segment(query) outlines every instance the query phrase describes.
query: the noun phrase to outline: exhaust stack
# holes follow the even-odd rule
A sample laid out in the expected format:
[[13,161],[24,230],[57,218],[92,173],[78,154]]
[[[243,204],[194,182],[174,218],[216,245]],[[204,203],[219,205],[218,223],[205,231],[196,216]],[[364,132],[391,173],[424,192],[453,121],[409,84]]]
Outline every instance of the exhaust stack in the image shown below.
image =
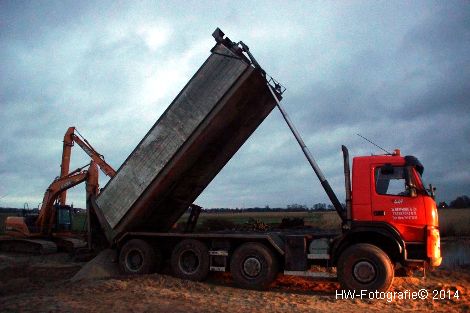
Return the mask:
[[349,221],[352,219],[351,212],[352,205],[352,201],[351,190],[352,190],[351,185],[350,166],[349,161],[349,154],[348,150],[346,146],[342,145],[343,158],[344,164],[345,188],[346,202],[346,220]]

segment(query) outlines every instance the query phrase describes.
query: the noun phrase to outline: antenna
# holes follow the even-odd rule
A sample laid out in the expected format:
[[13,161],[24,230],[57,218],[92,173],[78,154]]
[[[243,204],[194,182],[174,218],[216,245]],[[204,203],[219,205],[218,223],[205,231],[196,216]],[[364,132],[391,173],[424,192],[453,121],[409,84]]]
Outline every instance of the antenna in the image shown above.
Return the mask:
[[359,134],[356,134],[360,137],[372,144],[388,154],[388,155],[392,155],[393,154],[389,152],[383,148],[379,146],[370,140],[363,136]]

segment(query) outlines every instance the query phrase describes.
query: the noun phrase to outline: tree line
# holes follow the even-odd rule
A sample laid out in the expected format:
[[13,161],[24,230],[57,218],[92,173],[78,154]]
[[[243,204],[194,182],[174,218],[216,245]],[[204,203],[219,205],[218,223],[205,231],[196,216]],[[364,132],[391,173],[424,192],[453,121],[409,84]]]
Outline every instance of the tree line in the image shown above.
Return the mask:
[[[324,203],[315,203],[310,207],[306,205],[294,203],[288,205],[285,207],[274,207],[272,208],[268,205],[261,207],[239,208],[203,208],[203,211],[207,211],[215,213],[218,212],[294,212],[317,211],[335,211],[333,205]],[[445,201],[439,202],[438,208],[470,208],[470,196],[462,195],[453,200],[448,204]],[[0,207],[0,213],[17,213],[26,211],[25,209],[12,208],[8,208]],[[28,210],[27,211],[29,213],[33,211],[38,212],[38,209]],[[76,212],[81,211],[84,209],[76,208]],[[345,204],[342,205],[345,207]]]
[[457,198],[453,200],[448,204],[444,201],[440,202],[438,206],[440,208],[470,208],[470,197],[469,197],[465,195],[461,195],[463,196],[458,196]]
[[320,211],[333,211],[334,207],[330,204],[322,203],[316,203],[310,207],[306,205],[293,203],[295,204],[290,204],[285,207],[271,207],[267,205],[263,207],[238,208],[203,208],[203,212],[204,211],[215,213],[220,212],[235,212],[233,213],[240,212],[297,212]]

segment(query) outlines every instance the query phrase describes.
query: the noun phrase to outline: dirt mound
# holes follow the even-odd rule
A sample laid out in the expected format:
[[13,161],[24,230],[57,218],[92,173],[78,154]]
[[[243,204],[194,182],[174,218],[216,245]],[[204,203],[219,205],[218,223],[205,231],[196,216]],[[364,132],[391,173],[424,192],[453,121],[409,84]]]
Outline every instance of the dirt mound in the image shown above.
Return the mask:
[[64,282],[71,277],[81,268],[81,264],[73,262],[70,256],[64,253],[59,253],[52,255],[35,255],[15,253],[4,253],[0,255],[0,296],[29,292],[47,287],[57,286]]
[[[391,292],[413,292],[425,289],[430,293],[427,299],[395,299],[391,301],[384,299],[343,299],[335,297],[340,287],[336,281],[318,280],[280,275],[267,292],[236,288],[230,273],[211,273],[207,281],[202,283],[183,280],[162,274],[154,274],[138,276],[127,276],[105,279],[96,279],[115,275],[111,269],[117,270],[114,251],[108,249],[86,265],[87,269],[81,273],[83,279],[74,283],[70,279],[75,272],[73,266],[80,267],[82,263],[74,263],[69,256],[62,254],[43,256],[0,255],[0,312],[110,312],[114,313],[127,312],[212,312],[231,313],[268,312],[272,313],[291,312],[344,312],[361,311],[385,313],[422,311],[451,313],[456,312],[470,312],[470,301],[468,294],[470,287],[470,271],[469,267],[450,270],[442,269],[427,272],[426,278],[413,277],[395,278]],[[433,299],[433,290],[445,290],[444,299]],[[460,297],[454,297],[457,290]]]
[[71,279],[72,282],[88,280],[108,278],[112,277],[116,277],[120,275],[117,263],[116,261],[117,259],[116,251],[111,249],[106,249],[101,252],[94,258],[83,266],[81,270],[76,273]]

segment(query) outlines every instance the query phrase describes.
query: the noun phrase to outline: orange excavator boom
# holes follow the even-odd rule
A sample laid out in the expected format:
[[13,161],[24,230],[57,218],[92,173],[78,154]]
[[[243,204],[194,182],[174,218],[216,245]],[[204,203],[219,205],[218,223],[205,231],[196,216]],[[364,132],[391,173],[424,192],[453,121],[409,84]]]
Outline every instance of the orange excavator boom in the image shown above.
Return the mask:
[[88,170],[84,170],[84,167],[78,169],[66,175],[66,176],[57,178],[47,189],[44,196],[42,204],[36,224],[39,228],[41,233],[45,235],[50,235],[55,224],[56,215],[56,211],[54,207],[54,203],[63,192],[85,181],[87,182],[87,193],[98,193],[98,169],[95,162],[91,161],[89,165]]
[[[85,151],[101,170],[104,174],[111,178],[115,176],[116,172],[109,164],[105,161],[104,156],[97,152],[89,142],[77,131],[75,127],[69,127],[66,132],[64,136],[63,148],[60,178],[65,177],[69,174],[71,154],[71,150],[75,142]],[[67,192],[65,190],[60,193],[59,200],[60,205],[65,205]]]

